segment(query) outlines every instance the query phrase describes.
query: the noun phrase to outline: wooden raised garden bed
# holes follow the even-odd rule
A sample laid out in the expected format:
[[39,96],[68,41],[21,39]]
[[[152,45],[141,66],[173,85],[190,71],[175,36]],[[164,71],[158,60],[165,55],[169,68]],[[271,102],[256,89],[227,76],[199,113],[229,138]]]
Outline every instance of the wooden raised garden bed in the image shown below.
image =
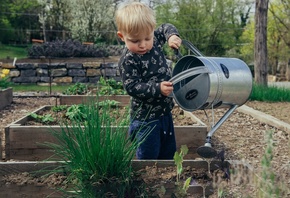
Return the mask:
[[[51,170],[60,165],[60,162],[54,161],[47,162],[25,161],[23,162],[0,162],[0,197],[64,197],[64,194],[56,189],[61,187],[61,182],[50,182],[50,185],[44,182],[37,183],[38,179],[47,172],[40,170]],[[209,174],[211,178],[206,178],[206,177],[198,179],[197,176],[192,175],[191,183],[187,191],[189,197],[207,197],[213,194],[215,190],[212,183],[218,186],[220,182],[228,180],[226,179],[222,179],[222,169],[226,169],[233,174],[230,175],[233,180],[239,174],[243,174],[249,177],[253,173],[252,169],[248,164],[242,163],[239,161],[225,161],[223,162],[215,160],[211,161],[197,160],[185,160],[183,163],[183,167],[193,170],[192,174],[197,172]],[[146,170],[168,170],[172,171],[171,167],[175,168],[176,167],[173,160],[132,160],[132,167],[134,171],[142,171],[145,175]],[[161,195],[154,197],[172,197],[172,193],[176,192],[176,187],[174,184],[175,178],[169,179],[156,179],[153,184],[158,186],[154,187],[158,189],[163,186],[166,191]],[[32,174],[34,178],[28,178],[22,175]],[[51,177],[50,181],[57,178]],[[11,179],[8,182],[7,177]],[[16,181],[12,178],[18,179]]]
[[11,104],[13,100],[13,89],[11,88],[1,89],[0,87],[0,110],[5,108],[7,106]]
[[[48,159],[53,153],[45,146],[40,144],[46,142],[55,142],[55,138],[51,134],[50,130],[61,130],[61,127],[58,125],[53,126],[49,125],[44,126],[42,125],[36,126],[32,125],[28,126],[25,124],[32,119],[29,115],[21,118],[5,127],[5,160],[21,160],[36,161]],[[184,111],[184,115],[192,119],[194,124],[185,126],[181,126],[175,125],[175,131],[177,144],[177,148],[180,148],[181,145],[185,145],[189,148],[189,152],[185,159],[193,159],[198,157],[196,150],[199,146],[203,145],[207,134],[207,126],[196,117],[190,112]],[[46,110],[49,109],[53,106],[44,106],[32,112],[35,113]]]

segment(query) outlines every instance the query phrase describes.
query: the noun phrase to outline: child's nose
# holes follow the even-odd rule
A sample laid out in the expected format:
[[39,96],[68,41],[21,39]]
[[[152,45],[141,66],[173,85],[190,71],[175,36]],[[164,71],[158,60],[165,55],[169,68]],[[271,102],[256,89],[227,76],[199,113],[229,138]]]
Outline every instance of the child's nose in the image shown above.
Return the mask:
[[146,42],[145,41],[141,41],[139,47],[144,48],[146,46]]

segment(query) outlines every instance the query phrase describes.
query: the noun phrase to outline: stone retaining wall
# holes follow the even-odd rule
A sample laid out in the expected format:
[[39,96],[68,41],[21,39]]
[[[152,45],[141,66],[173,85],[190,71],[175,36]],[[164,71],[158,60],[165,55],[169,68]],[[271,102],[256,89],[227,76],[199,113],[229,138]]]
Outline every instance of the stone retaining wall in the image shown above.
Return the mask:
[[50,63],[52,64],[44,63],[18,63],[14,65],[16,66],[2,64],[2,68],[6,68],[10,69],[10,73],[11,81],[15,84],[39,84],[46,83],[63,84],[80,82],[81,83],[94,83],[98,82],[101,76],[108,78],[113,78],[118,81],[120,81],[120,74],[118,68],[118,63],[110,62],[105,63],[93,62],[86,62],[82,63]]

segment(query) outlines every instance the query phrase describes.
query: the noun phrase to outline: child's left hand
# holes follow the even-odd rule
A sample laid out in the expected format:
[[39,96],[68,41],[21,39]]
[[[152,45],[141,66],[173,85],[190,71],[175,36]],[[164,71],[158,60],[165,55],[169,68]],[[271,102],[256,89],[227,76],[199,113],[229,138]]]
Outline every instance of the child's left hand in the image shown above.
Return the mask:
[[173,35],[168,39],[168,43],[169,47],[176,49],[178,49],[180,46],[182,41],[177,35]]

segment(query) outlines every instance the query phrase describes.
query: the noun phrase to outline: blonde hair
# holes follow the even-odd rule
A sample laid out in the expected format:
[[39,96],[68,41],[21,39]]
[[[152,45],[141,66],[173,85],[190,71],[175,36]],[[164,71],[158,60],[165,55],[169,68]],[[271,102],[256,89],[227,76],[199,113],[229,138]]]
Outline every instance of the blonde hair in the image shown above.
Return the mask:
[[133,35],[131,36],[137,35],[141,33],[150,33],[155,29],[156,25],[155,15],[153,10],[146,5],[142,3],[138,2],[130,2],[132,3],[121,4],[121,5],[116,12],[115,16],[116,18],[116,22],[118,29],[118,31],[122,32],[124,34]]

